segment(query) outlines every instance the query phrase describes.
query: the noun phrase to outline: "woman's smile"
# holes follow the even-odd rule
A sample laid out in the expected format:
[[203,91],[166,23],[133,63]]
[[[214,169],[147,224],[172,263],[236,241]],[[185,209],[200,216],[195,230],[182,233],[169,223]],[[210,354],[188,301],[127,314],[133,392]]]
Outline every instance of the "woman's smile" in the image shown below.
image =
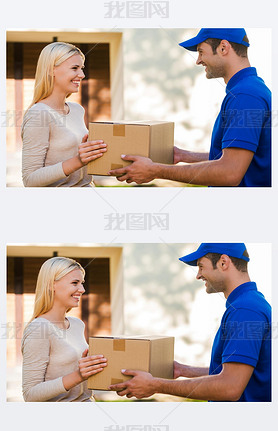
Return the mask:
[[80,298],[81,298],[81,294],[76,294],[72,295],[73,299],[78,302],[79,302]]
[[81,82],[81,80],[72,80],[72,83],[78,87],[79,87],[79,86]]

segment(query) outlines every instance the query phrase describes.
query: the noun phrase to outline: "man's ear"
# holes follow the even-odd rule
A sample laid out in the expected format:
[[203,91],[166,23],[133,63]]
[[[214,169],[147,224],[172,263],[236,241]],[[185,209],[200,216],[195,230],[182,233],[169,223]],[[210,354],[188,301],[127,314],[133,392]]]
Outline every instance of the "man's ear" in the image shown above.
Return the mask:
[[222,254],[218,262],[219,264],[220,269],[223,271],[225,271],[229,268],[231,261],[230,257],[228,255]]
[[222,56],[226,56],[230,51],[231,47],[230,43],[226,40],[221,40],[220,44],[217,49],[218,49],[220,55],[221,54]]

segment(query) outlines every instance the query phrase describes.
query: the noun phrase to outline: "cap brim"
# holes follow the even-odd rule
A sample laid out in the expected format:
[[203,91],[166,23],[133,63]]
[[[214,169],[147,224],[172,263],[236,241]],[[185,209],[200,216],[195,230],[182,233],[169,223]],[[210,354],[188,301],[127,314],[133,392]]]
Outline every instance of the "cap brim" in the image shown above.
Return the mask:
[[196,37],[190,39],[186,41],[179,43],[179,45],[188,50],[193,51],[197,51],[197,46],[202,42],[199,37],[196,36]]
[[200,257],[202,257],[200,252],[199,254],[198,251],[197,251],[188,255],[182,256],[184,257],[179,258],[179,260],[189,265],[193,266],[197,266],[197,262]]
[[209,253],[227,254],[229,256],[235,257],[239,259],[245,260],[246,262],[250,262],[250,258],[246,256],[236,254],[233,250],[229,250],[228,248],[224,250],[216,249],[211,249],[205,248],[207,249],[199,249],[192,253],[179,258],[179,260],[189,265],[193,266],[197,266],[197,260],[205,256]]
[[[250,45],[249,43],[243,40],[244,34],[243,34],[241,39],[237,37],[235,40],[235,36],[228,33],[227,32],[221,33],[214,35],[210,35],[207,31],[203,31],[203,33],[201,29],[201,35],[200,33],[196,36],[195,37],[180,43],[179,44],[179,45],[188,50],[193,51],[197,51],[197,48],[199,44],[205,41],[211,37],[211,38],[215,38],[223,40],[227,40],[231,42],[236,42],[234,43],[245,45],[243,46],[249,47]],[[246,34],[244,30],[245,36]]]

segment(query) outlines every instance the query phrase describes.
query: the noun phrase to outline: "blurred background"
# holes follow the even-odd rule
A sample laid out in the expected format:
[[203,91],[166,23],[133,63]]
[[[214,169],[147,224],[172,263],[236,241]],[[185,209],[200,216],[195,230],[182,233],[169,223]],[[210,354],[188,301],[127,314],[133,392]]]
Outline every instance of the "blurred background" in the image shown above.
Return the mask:
[[[115,29],[110,31],[97,29],[47,30],[8,30],[7,35],[7,111],[6,115],[7,157],[7,186],[22,187],[21,172],[21,144],[20,129],[23,115],[32,100],[36,63],[40,52],[46,44],[56,41],[63,41],[75,44],[86,54],[85,73],[86,77],[78,94],[71,95],[69,100],[80,103],[86,110],[85,120],[87,127],[89,121],[122,120],[158,120],[175,122],[175,145],[194,151],[209,151],[211,131],[225,94],[225,85],[223,79],[207,80],[202,67],[197,67],[195,63],[197,55],[180,47],[178,43],[196,35],[199,29]],[[249,55],[252,66],[256,67],[259,74],[271,90],[271,30],[262,28],[246,28],[250,42]],[[111,177],[94,176],[96,186],[123,186],[118,181]],[[185,186],[185,184],[156,179],[150,186]]]
[[[74,315],[84,321],[86,326],[86,338],[93,335],[166,335],[175,337],[175,359],[180,362],[197,366],[208,366],[210,361],[210,350],[224,310],[226,301],[223,294],[206,294],[204,283],[196,280],[197,268],[183,264],[178,258],[195,250],[199,244],[114,244],[107,247],[100,244],[19,244],[12,244],[7,246],[7,401],[23,401],[21,393],[21,373],[22,359],[20,347],[23,329],[32,316],[36,281],[39,270],[43,262],[53,256],[67,256],[79,261],[86,271],[85,293],[78,308],[70,311],[70,315]],[[246,243],[250,257],[249,275],[271,304],[271,244]],[[96,398],[100,401],[124,400],[112,392],[96,391]],[[158,401],[176,401],[181,399],[176,397],[156,395],[151,400]]]

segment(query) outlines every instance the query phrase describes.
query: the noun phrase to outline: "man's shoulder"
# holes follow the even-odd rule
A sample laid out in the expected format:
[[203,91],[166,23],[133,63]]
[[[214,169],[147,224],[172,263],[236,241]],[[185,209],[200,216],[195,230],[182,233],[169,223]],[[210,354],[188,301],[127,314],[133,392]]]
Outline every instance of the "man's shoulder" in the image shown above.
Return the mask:
[[226,100],[227,101],[233,100],[235,103],[239,102],[244,103],[245,99],[248,104],[248,100],[252,99],[253,100],[257,99],[258,100],[263,100],[270,104],[271,100],[271,92],[262,79],[256,75],[249,76],[243,79],[236,83],[230,91],[227,91]]
[[228,309],[226,313],[226,319],[238,319],[240,318],[248,320],[261,321],[259,320],[267,321],[271,321],[271,307],[265,298],[260,292],[256,291],[251,291],[239,296]]

